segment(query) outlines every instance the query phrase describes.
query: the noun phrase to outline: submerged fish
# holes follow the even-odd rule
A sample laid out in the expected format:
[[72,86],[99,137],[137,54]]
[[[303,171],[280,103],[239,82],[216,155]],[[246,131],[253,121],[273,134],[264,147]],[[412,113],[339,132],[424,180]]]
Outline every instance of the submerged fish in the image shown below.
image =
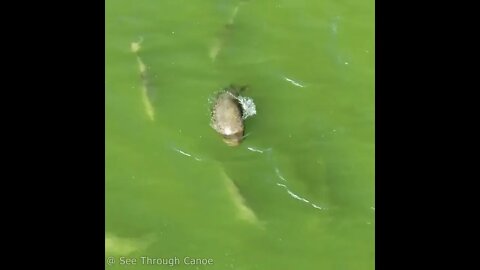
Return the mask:
[[139,69],[140,73],[140,77],[142,81],[141,90],[142,88],[142,100],[144,104],[145,108],[145,111],[150,120],[154,121],[155,116],[155,112],[153,106],[149,97],[149,89],[148,84],[149,86],[147,75],[147,68],[145,64],[143,62],[138,53],[140,50],[143,39],[142,39],[138,42],[132,42],[131,45],[131,50],[136,56]]
[[244,220],[253,224],[263,225],[259,220],[256,215],[254,211],[249,207],[244,197],[242,196],[238,187],[232,179],[228,175],[224,170],[223,174],[228,192],[237,211],[238,218]]
[[235,20],[238,14],[241,5],[245,4],[248,0],[241,0],[234,8],[232,14],[227,22],[222,29],[221,33],[216,38],[213,43],[211,47],[210,46],[209,57],[213,60],[211,61],[215,61],[218,55],[222,49],[232,30],[234,26]]

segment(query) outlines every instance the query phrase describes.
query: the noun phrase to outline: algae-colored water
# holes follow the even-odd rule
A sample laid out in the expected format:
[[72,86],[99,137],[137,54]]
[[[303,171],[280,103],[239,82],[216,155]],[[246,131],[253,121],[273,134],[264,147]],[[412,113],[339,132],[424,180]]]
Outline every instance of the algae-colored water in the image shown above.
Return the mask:
[[[106,0],[106,76],[105,80],[106,110],[106,268],[113,269],[337,269],[374,269],[375,190],[374,159],[374,1],[353,1],[275,0],[256,1],[184,0]],[[228,147],[210,126],[209,98],[217,91],[232,83],[249,86],[245,94],[255,101],[257,114],[245,121],[247,137],[239,147]],[[193,265],[184,263],[184,257],[212,259],[213,264]],[[140,77],[139,60],[146,66],[145,79]],[[132,42],[139,42],[140,49],[135,55],[131,49]],[[141,257],[166,259],[146,264]],[[169,267],[167,259],[174,263],[176,257],[179,263]],[[127,265],[124,259],[138,260]]]

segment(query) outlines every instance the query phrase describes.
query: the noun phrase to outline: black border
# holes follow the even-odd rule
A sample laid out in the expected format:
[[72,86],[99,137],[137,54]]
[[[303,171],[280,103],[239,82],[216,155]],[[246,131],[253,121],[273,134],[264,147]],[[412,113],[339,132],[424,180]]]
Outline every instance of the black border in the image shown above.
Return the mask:
[[2,219],[8,228],[4,231],[9,241],[3,246],[7,251],[5,258],[7,264],[22,268],[54,268],[67,269],[76,268],[89,269],[104,268],[105,236],[105,49],[105,3],[101,1],[92,2],[52,3],[22,3],[17,7],[5,7],[4,12],[9,15],[4,25],[7,29],[3,35],[6,47],[3,54],[6,86],[3,98],[5,146],[4,155],[4,195],[6,212]]

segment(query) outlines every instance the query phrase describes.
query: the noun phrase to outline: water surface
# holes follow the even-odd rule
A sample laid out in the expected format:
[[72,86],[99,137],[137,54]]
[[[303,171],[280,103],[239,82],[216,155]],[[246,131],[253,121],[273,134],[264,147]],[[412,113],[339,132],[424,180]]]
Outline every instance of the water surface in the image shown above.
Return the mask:
[[[117,258],[116,264],[105,268],[120,269],[119,257],[183,258],[187,256],[213,259],[214,265],[174,265],[178,269],[374,269],[374,192],[374,1],[353,1],[275,0],[256,1],[184,0],[106,0],[106,73],[105,84],[106,108],[106,255]],[[215,92],[232,83],[249,85],[246,95],[254,99],[258,114],[246,120],[246,140],[237,148],[227,147],[210,126],[209,99]],[[131,43],[140,41],[138,56],[147,68],[147,98],[155,112],[153,121],[147,112],[137,57],[131,50]],[[127,266],[131,269],[168,269],[166,265],[137,265]]]

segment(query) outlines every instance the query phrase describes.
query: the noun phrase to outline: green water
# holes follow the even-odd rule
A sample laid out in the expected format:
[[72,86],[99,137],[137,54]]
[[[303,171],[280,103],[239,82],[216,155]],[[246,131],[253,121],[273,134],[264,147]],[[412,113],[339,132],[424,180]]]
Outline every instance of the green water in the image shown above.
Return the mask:
[[[106,5],[106,73],[105,84],[106,106],[106,258],[113,257],[116,261],[105,268],[118,269],[374,269],[375,192],[374,187],[374,1],[364,0],[263,0],[238,1],[216,0],[107,0]],[[239,147],[228,147],[210,126],[209,99],[215,92],[232,83],[249,85],[246,95],[255,101],[258,114],[246,120],[246,138]],[[147,97],[154,110],[154,121],[148,116],[136,55],[131,51],[130,44],[141,40],[139,57],[147,67]],[[147,265],[140,260],[143,255],[152,258],[178,258],[178,265]],[[186,257],[213,259],[212,265],[186,265],[182,260]],[[121,257],[137,260],[136,264],[121,265]],[[233,18],[231,27],[224,26]]]

